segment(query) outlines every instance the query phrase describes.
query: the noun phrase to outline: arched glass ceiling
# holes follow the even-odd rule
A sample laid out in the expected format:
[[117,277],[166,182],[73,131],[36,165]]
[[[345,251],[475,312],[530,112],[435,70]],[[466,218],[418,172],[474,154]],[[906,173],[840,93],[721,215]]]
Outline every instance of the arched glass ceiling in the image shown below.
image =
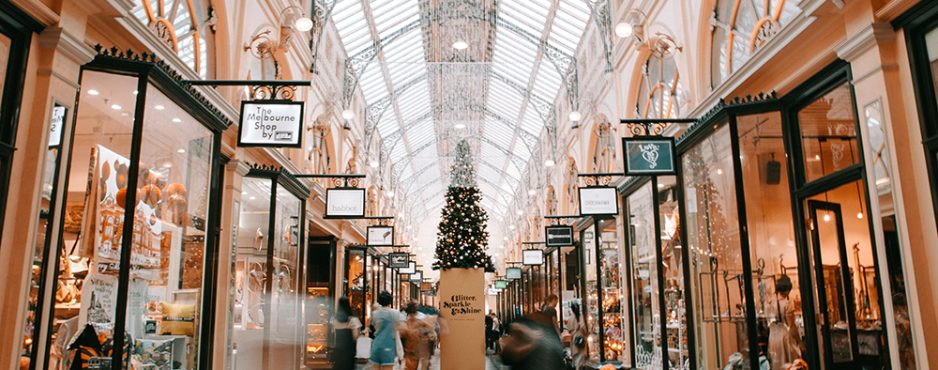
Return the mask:
[[[372,114],[370,125],[375,124],[384,150],[398,179],[406,188],[399,191],[412,203],[422,204],[429,211],[442,205],[442,195],[448,183],[449,151],[460,138],[469,138],[477,161],[479,185],[483,192],[483,204],[489,212],[505,216],[519,187],[525,186],[524,174],[545,127],[553,121],[553,103],[559,94],[568,94],[565,74],[576,73],[574,56],[590,17],[589,0],[539,0],[517,1],[473,0],[337,0],[332,19],[349,57],[345,79],[355,91],[361,93]],[[452,48],[456,40],[466,41],[468,48],[461,50]]]

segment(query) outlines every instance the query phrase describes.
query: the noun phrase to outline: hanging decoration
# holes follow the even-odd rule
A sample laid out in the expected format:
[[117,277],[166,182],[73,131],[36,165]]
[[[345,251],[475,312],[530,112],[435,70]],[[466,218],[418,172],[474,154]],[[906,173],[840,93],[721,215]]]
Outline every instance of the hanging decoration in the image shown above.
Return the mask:
[[435,254],[436,260],[433,264],[433,269],[474,268],[483,268],[487,271],[494,271],[494,266],[490,257],[485,250],[488,242],[487,222],[488,217],[481,205],[481,194],[476,182],[471,150],[467,141],[463,140],[458,143],[455,149],[454,161],[451,171],[451,182],[446,195],[446,205],[442,211],[437,235],[438,239]]

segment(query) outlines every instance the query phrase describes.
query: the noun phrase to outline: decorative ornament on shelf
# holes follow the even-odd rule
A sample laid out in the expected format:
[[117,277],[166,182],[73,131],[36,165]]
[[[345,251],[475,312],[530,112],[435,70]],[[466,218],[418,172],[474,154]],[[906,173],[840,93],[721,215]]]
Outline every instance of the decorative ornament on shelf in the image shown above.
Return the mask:
[[483,268],[488,272],[494,272],[494,267],[491,258],[485,251],[488,240],[488,234],[486,227],[488,216],[481,206],[481,194],[476,182],[471,150],[467,141],[463,140],[456,145],[454,156],[454,163],[451,169],[451,182],[446,195],[446,205],[442,211],[438,232],[438,240],[436,250],[436,260],[433,264],[433,269],[474,268]]

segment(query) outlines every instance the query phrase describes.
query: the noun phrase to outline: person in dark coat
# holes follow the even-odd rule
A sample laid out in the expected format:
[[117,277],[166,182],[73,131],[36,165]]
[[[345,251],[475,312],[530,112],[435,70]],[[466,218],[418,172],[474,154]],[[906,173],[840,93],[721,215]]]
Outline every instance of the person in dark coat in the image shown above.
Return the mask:
[[352,311],[348,297],[340,297],[336,308],[335,321],[333,325],[335,333],[334,360],[333,369],[351,370],[355,368],[355,364],[356,342],[362,325],[359,319],[352,315]]

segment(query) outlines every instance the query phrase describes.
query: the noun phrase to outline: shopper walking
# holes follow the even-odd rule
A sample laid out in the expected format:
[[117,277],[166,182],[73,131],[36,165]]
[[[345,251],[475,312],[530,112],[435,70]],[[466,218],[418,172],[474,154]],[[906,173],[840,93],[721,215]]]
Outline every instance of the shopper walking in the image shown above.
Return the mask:
[[350,302],[348,297],[343,296],[339,298],[335,314],[335,320],[333,326],[335,334],[334,340],[335,340],[333,351],[334,355],[333,368],[340,370],[350,370],[354,369],[355,364],[356,344],[362,324],[358,318],[353,316]]
[[411,302],[406,306],[405,311],[407,315],[407,319],[400,329],[401,339],[404,351],[405,370],[426,370],[429,366],[429,362],[431,354],[430,346],[435,339],[435,329],[427,322],[418,317],[417,302]]
[[501,339],[501,358],[504,364],[509,365],[512,369],[527,370],[564,370],[563,348],[551,324],[544,319],[545,315],[536,314],[523,317],[508,326],[508,335]]
[[381,291],[378,296],[379,309],[373,311],[371,321],[375,328],[375,332],[370,359],[374,365],[376,370],[392,370],[395,364],[399,362],[399,358],[400,354],[398,350],[399,336],[398,330],[402,319],[401,313],[397,310],[390,308],[393,298],[391,294],[386,291]]
[[557,322],[557,312],[555,307],[559,304],[559,297],[554,294],[550,294],[546,299],[540,310],[540,313],[546,316],[550,319],[550,323],[554,329],[556,334],[560,335],[559,326]]

